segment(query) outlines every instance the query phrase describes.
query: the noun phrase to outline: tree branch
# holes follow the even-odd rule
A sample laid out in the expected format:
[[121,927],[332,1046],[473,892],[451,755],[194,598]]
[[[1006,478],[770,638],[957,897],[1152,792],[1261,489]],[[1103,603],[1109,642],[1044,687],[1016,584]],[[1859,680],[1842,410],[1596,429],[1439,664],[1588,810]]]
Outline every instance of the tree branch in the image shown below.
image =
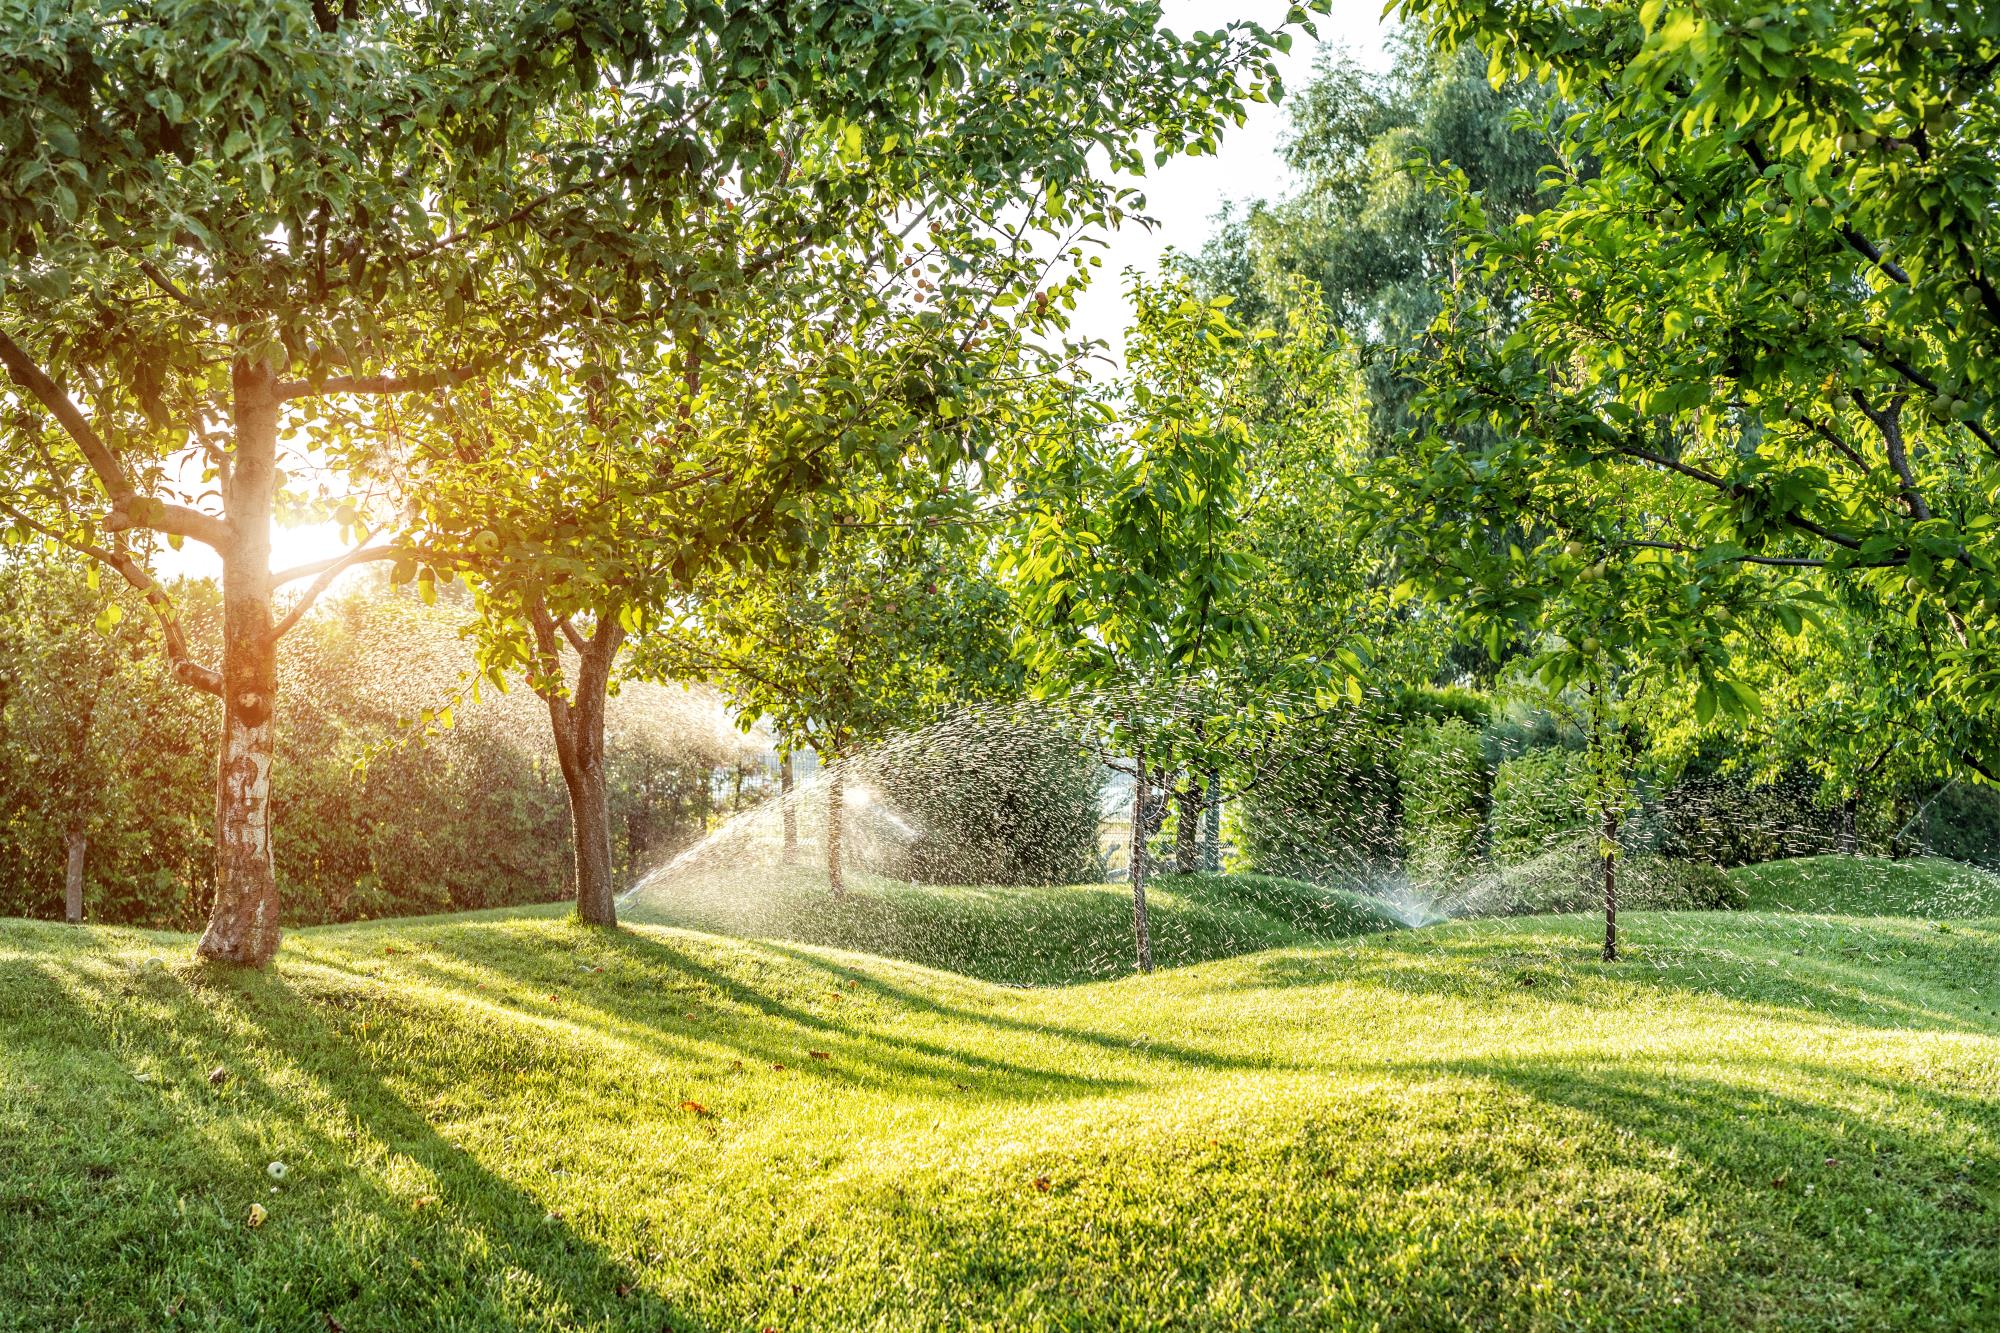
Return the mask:
[[[115,452],[108,446],[73,401],[4,331],[0,331],[0,357],[14,382],[41,403],[52,414],[74,442],[110,499],[111,511],[104,520],[104,528],[111,533],[141,527],[198,540],[220,551],[233,541],[235,533],[227,521],[201,511],[139,495],[132,486]],[[143,506],[143,519],[134,512]]]
[[[321,566],[317,576],[285,614],[265,635],[266,643],[274,644],[293,628],[316,601],[344,571],[367,561],[394,558],[404,553],[398,547],[366,548],[366,542],[372,538],[372,533],[364,536],[361,546],[339,557],[317,563]],[[289,580],[281,576],[273,579],[273,587]]]
[[279,385],[278,393],[283,401],[336,394],[397,394],[423,391],[453,386],[479,375],[494,365],[493,358],[482,358],[464,366],[437,369],[404,376],[383,375],[367,376],[339,376],[320,381],[285,381]]
[[111,567],[133,588],[143,594],[162,631],[162,651],[170,676],[178,682],[219,698],[223,693],[223,679],[219,670],[196,663],[191,657],[175,606],[148,571],[123,548],[106,548],[73,539],[37,521],[2,500],[0,510],[24,526],[68,548]]

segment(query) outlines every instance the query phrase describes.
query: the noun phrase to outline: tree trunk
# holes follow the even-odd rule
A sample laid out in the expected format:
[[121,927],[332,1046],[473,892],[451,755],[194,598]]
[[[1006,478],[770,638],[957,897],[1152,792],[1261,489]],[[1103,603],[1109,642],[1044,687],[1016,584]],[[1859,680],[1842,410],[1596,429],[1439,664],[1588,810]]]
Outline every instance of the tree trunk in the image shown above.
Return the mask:
[[781,798],[781,812],[783,841],[782,862],[787,865],[793,864],[797,858],[799,845],[797,815],[793,797],[795,782],[793,758],[789,751],[783,755],[780,770]]
[[88,839],[80,830],[72,830],[67,836],[67,856],[65,878],[65,919],[68,924],[79,925],[84,922],[84,880]]
[[844,775],[837,762],[828,765],[826,830],[825,837],[826,868],[833,897],[837,899],[844,897],[843,853],[844,849]]
[[1221,870],[1220,837],[1221,802],[1221,786],[1218,772],[1211,770],[1207,777],[1206,790],[1207,802],[1203,833],[1203,868],[1208,874],[1219,874]]
[[1201,814],[1206,800],[1201,782],[1190,775],[1186,788],[1176,793],[1177,813],[1175,848],[1176,874],[1193,875],[1199,871],[1199,841]]
[[561,660],[557,631],[560,627],[578,653],[579,663],[575,682],[566,695],[553,684],[539,687],[550,714],[560,769],[565,781],[572,820],[576,914],[582,923],[611,927],[617,925],[605,759],[605,708],[610,675],[624,637],[616,604],[598,609],[593,635],[585,640],[564,622],[556,621],[537,599],[528,608],[543,672],[560,676]]
[[1843,801],[1841,809],[1841,822],[1839,846],[1840,852],[1847,855],[1855,855],[1858,851],[1857,816],[1857,797],[1851,794]]
[[1601,850],[1604,904],[1605,908],[1605,932],[1602,955],[1605,962],[1618,960],[1616,921],[1616,880],[1615,869],[1618,817],[1614,810],[1607,808],[1603,811],[1602,836],[1604,844]]
[[1133,895],[1133,923],[1137,963],[1141,972],[1149,974],[1152,969],[1149,924],[1145,892],[1147,865],[1145,849],[1145,812],[1148,790],[1144,746],[1135,748],[1136,772],[1133,806],[1133,828],[1130,867]]
[[280,939],[280,909],[270,838],[270,788],[274,751],[274,713],[277,678],[271,603],[269,558],[280,400],[276,380],[268,371],[240,362],[233,368],[234,449],[222,490],[233,536],[222,551],[222,714],[217,787],[215,896],[208,923],[196,949],[206,959],[262,967],[275,955]]

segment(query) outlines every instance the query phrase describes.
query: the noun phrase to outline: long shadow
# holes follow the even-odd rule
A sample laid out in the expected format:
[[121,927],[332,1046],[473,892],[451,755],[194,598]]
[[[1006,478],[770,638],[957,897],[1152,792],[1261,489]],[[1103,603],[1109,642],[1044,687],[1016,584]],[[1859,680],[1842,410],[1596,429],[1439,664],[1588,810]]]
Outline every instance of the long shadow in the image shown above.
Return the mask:
[[[543,1316],[578,1323],[685,1326],[685,1317],[644,1289],[641,1277],[521,1188],[439,1133],[426,1118],[373,1073],[373,1058],[349,1028],[373,1019],[397,1021],[384,1005],[351,1014],[283,976],[215,972],[189,967],[172,978],[129,980],[65,969],[69,981],[49,975],[49,1006],[75,1041],[107,1051],[143,1053],[181,1076],[145,1086],[165,1103],[166,1121],[151,1117],[158,1140],[130,1145],[139,1160],[161,1161],[164,1141],[178,1134],[195,1140],[177,1147],[207,1160],[227,1153],[227,1131],[238,1139],[236,1155],[262,1156],[258,1122],[278,1119],[303,1142],[310,1170],[272,1196],[260,1165],[249,1168],[251,1182],[215,1163],[213,1188],[240,1197],[224,1213],[230,1230],[177,1237],[141,1226],[112,1232],[109,1241],[118,1257],[82,1255],[70,1276],[77,1291],[97,1286],[134,1253],[156,1253],[155,1269],[183,1271],[189,1255],[206,1263],[195,1288],[158,1301],[163,1311],[215,1326],[269,1327],[328,1316],[351,1327],[430,1326],[467,1320],[509,1325],[520,1311],[492,1304],[500,1275],[513,1270],[532,1278]],[[435,1181],[435,1205],[416,1211],[366,1161],[393,1155],[408,1159]],[[250,1201],[271,1204],[272,1221],[258,1234],[240,1224]],[[345,1133],[330,1133],[323,1099],[336,1105]],[[273,1262],[277,1234],[292,1245],[289,1261]],[[272,1077],[244,1056],[252,1044]],[[225,1071],[217,1086],[207,1086],[210,1069]],[[262,1266],[268,1278],[246,1282]]]
[[935,997],[893,985],[874,974],[852,972],[800,948],[762,940],[765,949],[843,980],[851,978],[867,991],[903,1005],[957,1021],[979,1024],[1027,1036],[1048,1037],[1096,1046],[1110,1052],[1153,1059],[1194,1068],[1246,1071],[1266,1071],[1284,1066],[1270,1060],[1244,1059],[1213,1051],[1179,1045],[1150,1038],[1123,1037],[1072,1026],[1031,1022],[946,1004]]
[[[478,977],[505,976],[507,989],[496,994],[524,1013],[534,1013],[535,998],[561,986],[561,1019],[612,1043],[630,1043],[672,1060],[713,1053],[719,1064],[729,1054],[753,1063],[776,1064],[818,1080],[884,1088],[900,1086],[949,1094],[977,1077],[982,1094],[1026,1101],[1054,1096],[1101,1095],[1139,1087],[1138,1081],[1089,1075],[1071,1069],[1019,1063],[903,1034],[891,1036],[790,1004],[716,968],[698,962],[670,944],[629,930],[593,935],[587,947],[605,970],[582,981],[552,965],[529,972],[521,965],[527,955],[517,949],[494,953],[454,946],[452,958],[477,960],[479,972],[461,962],[410,954],[398,958],[397,966],[460,990]],[[660,1002],[663,988],[674,996],[706,995],[728,1008],[706,1007],[699,1034],[675,1029]],[[838,1046],[835,1059],[810,1059],[810,1050]],[[738,949],[770,951],[769,946],[737,943]]]
[[[1548,1105],[1564,1107],[1686,1157],[1717,1180],[1693,1183],[1719,1205],[1716,1221],[1732,1237],[1732,1280],[1795,1288],[1786,1301],[1824,1304],[1824,1316],[1860,1327],[1994,1327],[2000,1325],[2000,1103],[1990,1097],[1858,1074],[1849,1068],[1788,1061],[1747,1068],[1745,1082],[1663,1068],[1656,1061],[1516,1060],[1498,1057],[1408,1064],[1404,1070],[1484,1079]],[[1808,1080],[1824,1097],[1778,1091],[1753,1080],[1764,1071]],[[1879,1108],[1857,1107],[1857,1084],[1873,1093]],[[1813,1271],[1798,1282],[1801,1263]]]

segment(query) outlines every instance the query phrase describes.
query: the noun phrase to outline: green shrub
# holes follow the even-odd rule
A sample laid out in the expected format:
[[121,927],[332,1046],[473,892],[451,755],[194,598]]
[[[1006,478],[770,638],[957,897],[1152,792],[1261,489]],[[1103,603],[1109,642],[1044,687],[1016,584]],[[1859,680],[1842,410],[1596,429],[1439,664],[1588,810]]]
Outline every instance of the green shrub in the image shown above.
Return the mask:
[[1500,764],[1494,774],[1489,825],[1491,853],[1495,863],[1505,865],[1531,860],[1570,838],[1590,823],[1590,778],[1587,757],[1579,752],[1558,748],[1535,749]]
[[[1455,916],[1498,916],[1601,911],[1603,904],[1602,864],[1595,835],[1583,833],[1533,859],[1503,867],[1469,881],[1448,905]],[[1673,859],[1646,853],[1630,853],[1619,856],[1615,868],[1616,903],[1621,910],[1740,910],[1748,904],[1746,890],[1719,867],[1709,862]]]
[[1397,759],[1406,872],[1420,885],[1448,884],[1472,872],[1479,865],[1486,801],[1486,772],[1480,733],[1460,717],[1442,720],[1424,719],[1405,726]]
[[878,866],[883,872],[927,884],[1074,884],[1102,878],[1097,861],[1103,767],[1072,737],[1042,722],[991,721],[969,714],[923,730],[915,736],[887,744],[869,760],[861,779],[870,784],[906,824],[906,842],[884,850]]
[[1398,830],[1400,804],[1395,764],[1399,728],[1393,716],[1370,716],[1358,712],[1336,714],[1298,725],[1284,735],[1275,754],[1264,760],[1256,781],[1231,810],[1231,826],[1239,852],[1238,866],[1246,871],[1325,884],[1354,884],[1368,881],[1395,862],[1401,849]]

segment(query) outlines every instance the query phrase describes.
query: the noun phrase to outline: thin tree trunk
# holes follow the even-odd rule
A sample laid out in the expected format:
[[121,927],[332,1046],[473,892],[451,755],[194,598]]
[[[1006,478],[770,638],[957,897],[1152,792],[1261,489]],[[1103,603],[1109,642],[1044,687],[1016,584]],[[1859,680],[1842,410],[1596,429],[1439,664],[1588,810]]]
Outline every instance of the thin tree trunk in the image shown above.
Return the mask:
[[1135,748],[1136,774],[1133,807],[1133,830],[1130,862],[1133,896],[1133,923],[1137,963],[1141,972],[1149,974],[1152,969],[1149,923],[1145,892],[1148,859],[1145,850],[1145,813],[1148,791],[1146,764],[1144,748],[1142,744]]
[[1618,957],[1616,921],[1616,878],[1615,869],[1618,817],[1614,810],[1607,808],[1603,811],[1602,835],[1604,842],[1602,850],[1602,870],[1605,913],[1605,932],[1602,955],[1604,961],[1616,961]]
[[795,773],[792,754],[788,751],[783,755],[780,770],[781,798],[781,813],[783,836],[782,862],[788,866],[796,861],[799,847],[797,814],[793,798],[795,783]]
[[67,837],[67,854],[65,878],[65,919],[68,924],[79,925],[84,922],[85,907],[84,900],[85,873],[88,839],[80,830],[72,830]]
[[1220,837],[1221,797],[1221,786],[1218,772],[1211,770],[1207,776],[1206,789],[1206,813],[1203,832],[1203,868],[1208,874],[1219,874],[1221,870]]
[[825,837],[826,868],[833,897],[837,899],[844,897],[844,775],[837,762],[828,765],[826,830]]
[[279,411],[277,380],[268,371],[239,361],[233,371],[235,446],[223,490],[233,537],[222,550],[223,617],[222,712],[217,788],[215,896],[208,923],[196,949],[206,959],[262,967],[275,955],[280,939],[280,909],[270,837],[270,789],[274,752],[274,711],[277,680],[269,565]]
[[1175,848],[1176,874],[1195,875],[1200,868],[1199,856],[1201,814],[1206,800],[1201,782],[1190,776],[1187,788],[1176,793],[1177,813]]
[[1841,823],[1839,849],[1842,854],[1855,855],[1858,851],[1857,814],[1857,797],[1851,794],[1844,799],[1841,809]]

